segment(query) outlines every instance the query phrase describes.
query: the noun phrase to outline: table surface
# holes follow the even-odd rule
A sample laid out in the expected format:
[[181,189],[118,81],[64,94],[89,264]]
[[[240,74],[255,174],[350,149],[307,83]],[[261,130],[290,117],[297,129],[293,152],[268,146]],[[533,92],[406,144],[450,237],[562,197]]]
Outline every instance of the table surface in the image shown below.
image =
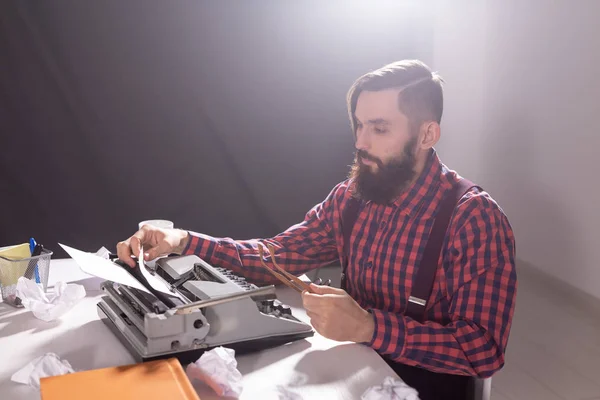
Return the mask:
[[[86,288],[87,296],[56,321],[45,322],[34,317],[31,312],[0,303],[0,398],[5,399],[40,399],[39,390],[10,381],[12,374],[37,357],[51,352],[68,361],[76,371],[80,371],[135,363],[134,359],[113,333],[107,328],[97,315],[96,305],[103,294],[99,289],[100,279],[86,274],[70,259],[58,259],[51,262],[49,281],[49,288],[60,281],[82,284]],[[338,342],[327,339],[317,333],[312,337],[254,353],[237,356],[238,368],[243,376],[243,391],[240,399],[318,398],[337,399],[358,399],[370,386],[381,385],[386,376],[398,377],[391,368],[368,346],[347,342]],[[291,307],[293,315],[308,323],[299,294],[286,287],[278,287],[277,295],[280,300]],[[194,386],[202,400],[220,398],[205,384],[195,381]]]

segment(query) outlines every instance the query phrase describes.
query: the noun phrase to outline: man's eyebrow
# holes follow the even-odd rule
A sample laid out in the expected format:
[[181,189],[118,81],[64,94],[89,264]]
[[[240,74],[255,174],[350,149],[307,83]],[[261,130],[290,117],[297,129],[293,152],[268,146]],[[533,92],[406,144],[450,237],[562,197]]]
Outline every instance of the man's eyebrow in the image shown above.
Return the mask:
[[[391,122],[387,120],[382,118],[374,118],[376,119],[371,119],[367,121],[367,124],[374,125],[389,125],[390,123]],[[362,123],[361,122],[359,119],[355,117],[358,123]]]

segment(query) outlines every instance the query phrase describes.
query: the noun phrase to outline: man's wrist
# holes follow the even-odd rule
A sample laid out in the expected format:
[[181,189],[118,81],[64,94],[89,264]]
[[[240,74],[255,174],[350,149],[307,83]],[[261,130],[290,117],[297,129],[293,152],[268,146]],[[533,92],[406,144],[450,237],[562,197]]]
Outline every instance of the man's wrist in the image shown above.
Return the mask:
[[185,230],[179,230],[180,235],[181,235],[179,244],[173,251],[174,253],[179,254],[181,255],[186,248],[189,242],[190,238],[189,232]]
[[365,310],[363,322],[361,325],[361,329],[358,330],[359,333],[357,343],[367,343],[371,341],[374,333],[375,327],[375,323],[373,317],[371,313]]

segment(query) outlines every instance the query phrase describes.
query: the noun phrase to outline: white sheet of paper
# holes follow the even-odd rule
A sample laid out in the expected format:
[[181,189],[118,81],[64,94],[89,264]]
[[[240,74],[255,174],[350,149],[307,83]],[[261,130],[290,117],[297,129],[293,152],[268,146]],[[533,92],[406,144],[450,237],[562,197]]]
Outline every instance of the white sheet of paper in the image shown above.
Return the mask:
[[166,284],[155,276],[151,274],[145,266],[143,262],[143,257],[144,251],[142,246],[140,252],[140,257],[138,257],[138,263],[143,276],[144,276],[153,289],[162,292],[181,298],[182,297],[178,294],[170,291]]
[[149,293],[149,291],[131,275],[121,267],[115,264],[111,261],[103,258],[92,253],[84,252],[60,243],[58,244],[68,253],[84,272],[97,277],[139,289]]
[[[59,244],[73,259],[83,271],[91,275],[105,279],[114,282],[133,287],[149,293],[147,289],[123,268],[109,260],[92,253],[87,253],[59,243]],[[140,259],[140,264],[142,273],[146,278],[150,285],[156,290],[172,295],[177,295],[169,290],[167,286],[155,276],[149,273]]]

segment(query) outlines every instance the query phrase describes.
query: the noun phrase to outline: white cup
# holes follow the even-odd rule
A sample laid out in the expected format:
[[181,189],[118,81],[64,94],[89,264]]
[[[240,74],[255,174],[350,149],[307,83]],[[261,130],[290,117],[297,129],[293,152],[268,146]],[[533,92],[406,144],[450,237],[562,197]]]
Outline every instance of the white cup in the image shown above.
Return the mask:
[[160,228],[167,229],[173,229],[175,224],[171,221],[162,219],[154,219],[152,220],[147,220],[139,222],[138,227],[140,229],[141,229],[143,225],[149,225]]

